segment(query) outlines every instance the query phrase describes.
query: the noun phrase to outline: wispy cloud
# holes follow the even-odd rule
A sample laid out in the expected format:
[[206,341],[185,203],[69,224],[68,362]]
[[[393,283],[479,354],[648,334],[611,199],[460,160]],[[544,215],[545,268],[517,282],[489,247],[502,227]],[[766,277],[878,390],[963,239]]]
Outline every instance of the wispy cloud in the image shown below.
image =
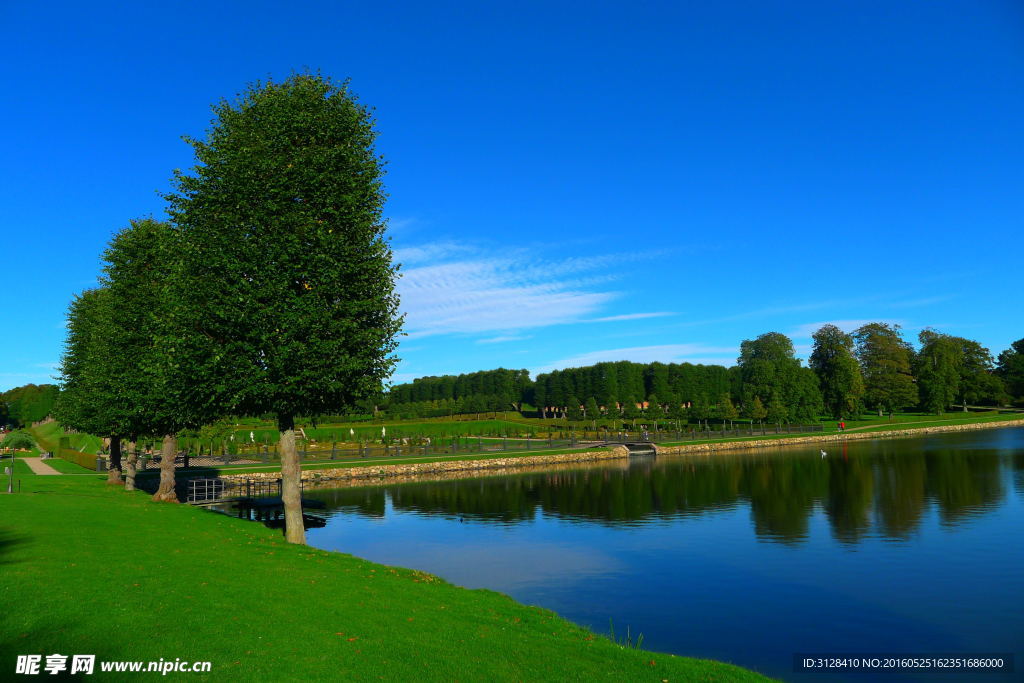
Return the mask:
[[638,313],[626,314],[602,317],[586,321],[587,322],[608,322],[625,321],[652,318],[677,315],[672,312],[649,312],[647,313]]
[[423,245],[404,247],[395,249],[393,255],[395,261],[406,266],[416,264],[445,260],[470,251],[468,247],[454,242],[438,242]]
[[848,333],[866,324],[876,322],[888,324],[898,324],[903,325],[903,321],[896,319],[872,318],[874,319],[834,320],[806,323],[798,326],[790,332],[790,336],[797,339],[804,339],[811,338],[815,332],[825,325],[831,324]]
[[684,362],[710,364],[733,364],[738,353],[738,348],[731,346],[712,346],[701,344],[672,344],[611,349],[589,352],[550,362],[534,371],[536,374],[554,370],[575,367],[582,367],[601,362],[618,361],[624,360],[641,363],[660,362],[670,362],[677,363]]
[[530,339],[532,335],[506,335],[504,336],[499,336],[491,338],[477,340],[477,344],[487,344],[509,342]]
[[[623,256],[614,254],[556,260],[546,259],[529,250],[505,251],[497,255],[474,247],[441,242],[404,248],[395,253],[411,264],[397,284],[406,318],[407,339],[441,334],[501,332],[514,334],[524,330],[581,321],[594,314],[620,294],[608,284],[620,277],[618,269],[610,267],[622,262]],[[645,254],[630,254],[625,259],[644,258]]]

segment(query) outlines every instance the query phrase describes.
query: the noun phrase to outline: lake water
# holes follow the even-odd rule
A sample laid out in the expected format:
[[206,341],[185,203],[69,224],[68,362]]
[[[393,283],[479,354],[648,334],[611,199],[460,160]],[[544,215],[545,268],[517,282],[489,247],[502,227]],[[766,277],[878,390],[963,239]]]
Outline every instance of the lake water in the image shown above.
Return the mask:
[[[1024,428],[982,430],[920,438],[828,444],[825,459],[817,445],[704,456],[673,456],[473,479],[314,491],[306,494],[328,502],[328,524],[309,531],[309,544],[385,563],[429,571],[465,587],[495,589],[607,634],[612,619],[616,633],[644,633],[644,648],[734,662],[786,680],[929,680],[937,676],[828,675],[793,672],[794,653],[1015,653],[1017,672],[1024,671]],[[1020,680],[1024,675],[939,674],[939,680]]]

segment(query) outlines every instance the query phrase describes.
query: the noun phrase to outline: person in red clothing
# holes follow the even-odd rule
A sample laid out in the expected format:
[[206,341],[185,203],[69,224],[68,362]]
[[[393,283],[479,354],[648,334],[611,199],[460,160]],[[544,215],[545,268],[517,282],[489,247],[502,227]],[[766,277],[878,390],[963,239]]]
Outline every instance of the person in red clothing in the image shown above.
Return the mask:
[[842,420],[839,424],[839,430],[841,431],[845,431],[845,422],[843,421]]

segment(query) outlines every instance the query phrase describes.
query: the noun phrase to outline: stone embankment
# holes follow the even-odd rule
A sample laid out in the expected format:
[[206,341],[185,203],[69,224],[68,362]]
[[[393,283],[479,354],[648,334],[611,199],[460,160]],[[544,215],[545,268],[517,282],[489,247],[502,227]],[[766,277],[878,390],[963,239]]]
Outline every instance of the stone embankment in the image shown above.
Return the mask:
[[[314,485],[325,482],[339,482],[387,479],[399,481],[422,480],[424,475],[434,475],[427,478],[460,478],[469,473],[484,472],[488,475],[502,474],[509,470],[524,471],[541,466],[580,463],[605,460],[624,459],[629,457],[628,450],[622,446],[615,446],[605,450],[545,455],[469,460],[441,461],[401,464],[392,464],[309,470],[302,471],[302,482]],[[281,477],[280,471],[268,472],[254,472],[234,474],[223,474],[219,478],[226,481],[275,480]]]
[[[524,472],[543,467],[600,461],[627,459],[630,455],[625,447],[615,446],[607,449],[564,454],[449,461],[438,461],[403,464],[388,464],[308,470],[302,471],[302,482],[313,486],[330,482],[339,485],[363,485],[369,480],[386,480],[396,482],[453,479]],[[1024,419],[1018,420],[940,426],[911,429],[810,435],[806,436],[665,446],[655,445],[658,455],[704,454],[729,450],[774,448],[801,444],[912,437],[936,433],[968,431],[988,428],[1024,426]],[[279,471],[266,472],[250,472],[220,475],[221,480],[243,482],[247,480],[276,480],[281,476]]]
[[828,442],[844,442],[856,440],[885,439],[901,437],[918,437],[927,434],[968,431],[990,428],[1020,426],[1024,426],[1024,419],[1016,420],[939,426],[899,430],[848,432],[773,439],[765,439],[665,446],[655,445],[657,455],[668,455],[715,452],[727,450],[750,449]]

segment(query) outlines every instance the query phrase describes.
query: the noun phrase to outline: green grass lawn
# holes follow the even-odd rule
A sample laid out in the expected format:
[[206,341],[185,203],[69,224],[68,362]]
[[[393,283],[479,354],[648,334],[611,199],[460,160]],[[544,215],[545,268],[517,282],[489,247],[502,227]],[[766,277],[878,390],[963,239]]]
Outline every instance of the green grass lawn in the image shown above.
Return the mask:
[[[1,475],[6,467],[11,467],[13,461],[13,472],[16,478],[23,475],[32,475],[33,473],[29,466],[21,458],[26,456],[35,457],[39,454],[34,451],[30,453],[21,453],[16,456],[6,455],[0,459],[0,473]],[[6,491],[7,483],[7,477],[0,477],[1,490]]]
[[[48,477],[24,475],[21,494],[0,495],[0,562],[4,570],[0,593],[5,615],[0,623],[0,671],[12,675],[16,654],[96,654],[98,660],[207,660],[213,662],[212,673],[178,675],[186,680],[534,680],[725,681],[764,680],[754,673],[728,665],[625,648],[542,609],[522,605],[496,592],[461,589],[425,573],[370,563],[348,555],[284,544],[279,531],[193,507],[149,502],[148,496],[105,485],[102,476]],[[125,680],[124,673],[107,675],[110,679]]]
[[44,462],[52,468],[64,474],[96,474],[95,469],[88,469],[76,463],[57,457],[45,459]]

